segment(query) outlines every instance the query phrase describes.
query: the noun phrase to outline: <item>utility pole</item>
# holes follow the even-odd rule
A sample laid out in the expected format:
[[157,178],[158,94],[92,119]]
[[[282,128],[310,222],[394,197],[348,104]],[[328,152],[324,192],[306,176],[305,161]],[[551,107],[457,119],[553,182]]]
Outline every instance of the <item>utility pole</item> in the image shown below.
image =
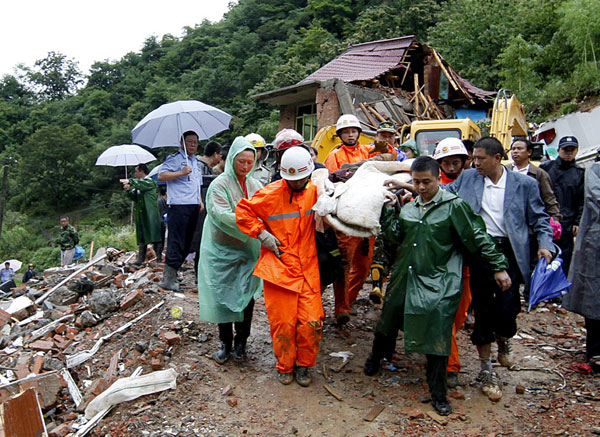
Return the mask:
[[1,239],[3,221],[5,204],[6,202],[6,196],[8,177],[8,167],[15,162],[9,157],[0,161],[4,164],[2,182],[0,194],[0,237]]

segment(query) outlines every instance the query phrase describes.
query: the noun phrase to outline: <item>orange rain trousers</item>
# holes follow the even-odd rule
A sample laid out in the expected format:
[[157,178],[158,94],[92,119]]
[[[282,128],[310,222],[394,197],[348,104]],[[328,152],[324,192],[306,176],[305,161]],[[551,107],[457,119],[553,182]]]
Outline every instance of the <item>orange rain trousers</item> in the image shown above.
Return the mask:
[[349,314],[350,310],[350,306],[356,299],[369,273],[373,258],[373,254],[375,241],[375,237],[369,238],[369,248],[367,256],[363,255],[362,243],[363,239],[359,237],[351,237],[337,232],[338,244],[342,258],[346,263],[344,277],[337,280],[333,285],[335,300],[335,305],[334,316],[341,314]]
[[291,373],[295,366],[311,367],[315,365],[322,333],[322,320],[324,316],[320,291],[315,291],[305,282],[300,292],[293,291],[264,280],[264,296],[270,328],[274,351],[277,361],[276,369],[282,373]]
[[468,266],[463,266],[463,289],[461,298],[458,309],[456,314],[452,332],[452,340],[451,353],[448,360],[447,371],[450,372],[459,372],[461,368],[459,353],[456,338],[457,332],[461,329],[467,318],[467,313],[472,301],[472,297],[470,287],[470,275]]

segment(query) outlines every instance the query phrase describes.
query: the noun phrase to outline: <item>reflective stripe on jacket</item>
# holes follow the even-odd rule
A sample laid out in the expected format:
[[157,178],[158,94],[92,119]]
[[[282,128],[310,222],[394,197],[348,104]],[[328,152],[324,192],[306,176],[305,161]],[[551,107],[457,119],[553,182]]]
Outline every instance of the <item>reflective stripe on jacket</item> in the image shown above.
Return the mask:
[[305,280],[313,291],[320,291],[320,282],[315,237],[315,224],[312,208],[317,199],[316,186],[310,184],[301,192],[292,192],[285,180],[278,180],[261,189],[251,199],[241,199],[236,208],[236,221],[241,231],[254,238],[264,229],[270,232],[282,243],[279,249],[281,253],[279,258],[270,250],[261,247],[261,253],[253,275],[299,293],[302,289]]

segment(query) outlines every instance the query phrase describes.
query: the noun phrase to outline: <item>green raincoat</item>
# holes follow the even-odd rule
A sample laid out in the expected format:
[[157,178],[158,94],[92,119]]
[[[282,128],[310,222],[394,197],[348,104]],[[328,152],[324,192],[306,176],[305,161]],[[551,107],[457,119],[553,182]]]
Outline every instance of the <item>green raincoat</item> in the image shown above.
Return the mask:
[[419,353],[446,356],[450,355],[452,328],[462,292],[462,279],[463,251],[478,255],[491,264],[493,271],[501,271],[509,267],[507,260],[496,248],[493,238],[487,234],[483,220],[475,214],[468,203],[441,188],[430,202],[424,206],[420,197],[404,206],[398,216],[390,208],[385,208],[382,218],[383,237],[398,246],[395,263],[385,297],[381,318],[377,325],[377,331],[385,335],[394,335],[398,328],[403,329],[406,353]]
[[[209,186],[206,199],[207,216],[203,228],[198,269],[198,294],[200,310],[200,320],[217,323],[223,323],[243,321],[243,311],[253,297],[258,297],[262,291],[262,280],[252,275],[260,254],[260,241],[250,237],[240,231],[236,223],[235,212],[236,205],[245,196],[234,170],[233,163],[235,157],[247,149],[256,152],[252,144],[242,137],[236,137],[227,156],[224,172],[217,177]],[[256,161],[253,168],[246,178],[246,190],[249,198],[262,187],[261,183],[251,176],[256,166]]]
[[130,187],[127,193],[130,198],[135,201],[136,228],[137,244],[141,244],[140,226],[142,228],[143,238],[145,244],[153,243],[162,241],[161,230],[161,221],[157,203],[157,184],[152,178],[136,179],[129,179]]

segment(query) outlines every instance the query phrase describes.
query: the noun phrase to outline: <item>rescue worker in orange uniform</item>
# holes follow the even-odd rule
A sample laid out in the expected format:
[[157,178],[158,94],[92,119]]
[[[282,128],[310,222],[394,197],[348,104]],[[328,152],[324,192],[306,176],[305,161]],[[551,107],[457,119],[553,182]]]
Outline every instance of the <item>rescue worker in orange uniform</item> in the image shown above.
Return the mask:
[[[338,232],[337,234],[339,248],[343,259],[346,264],[344,277],[335,281],[333,285],[335,300],[335,307],[334,314],[338,326],[345,325],[350,319],[350,306],[356,299],[369,273],[372,262],[375,238],[364,239],[359,237],[348,236]],[[359,144],[359,138],[362,128],[357,117],[351,114],[346,114],[339,117],[336,126],[336,131],[341,140],[341,144],[330,152],[326,158],[324,163],[331,174],[340,169],[342,165],[355,163],[367,160],[380,152],[374,152],[370,146]],[[396,152],[392,145],[388,145],[388,152],[393,154],[395,160]]]
[[[461,139],[448,137],[442,140],[437,145],[433,156],[439,164],[441,169],[441,184],[447,185],[457,179],[460,174],[463,170],[469,156],[468,152]],[[472,301],[472,297],[470,287],[470,278],[469,267],[465,265],[463,268],[463,289],[461,298],[453,326],[452,337],[451,353],[448,360],[447,371],[447,387],[454,388],[459,385],[458,374],[461,368],[459,353],[456,338],[457,332],[461,329],[467,318],[467,313]]]
[[271,183],[260,190],[251,199],[241,199],[236,208],[236,221],[241,231],[254,238],[258,238],[262,244],[260,257],[253,274],[264,280],[264,297],[277,364],[278,380],[285,385],[290,384],[295,377],[298,384],[306,388],[311,382],[309,368],[315,365],[322,333],[322,320],[324,316],[320,290],[320,280],[315,235],[315,223],[312,209],[317,199],[316,187],[308,181],[315,166],[309,153],[304,147],[294,146],[283,152],[280,168],[282,179]]

